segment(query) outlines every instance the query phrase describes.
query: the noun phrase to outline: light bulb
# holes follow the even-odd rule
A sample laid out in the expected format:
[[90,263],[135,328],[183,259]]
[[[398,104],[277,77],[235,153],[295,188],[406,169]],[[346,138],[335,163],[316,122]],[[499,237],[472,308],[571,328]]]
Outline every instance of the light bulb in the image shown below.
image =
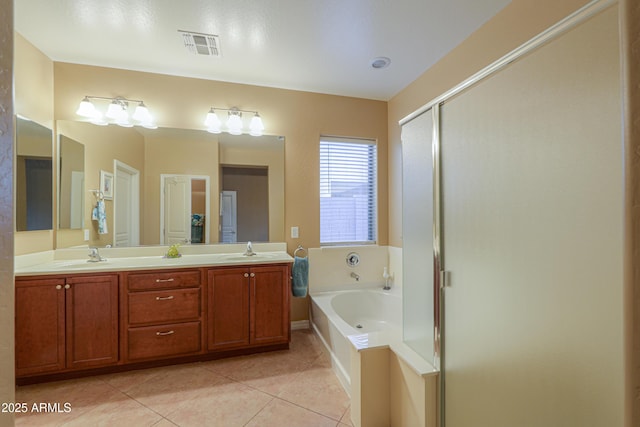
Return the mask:
[[254,116],[252,118],[250,124],[250,135],[255,136],[261,136],[263,132],[264,128],[263,122],[262,122],[261,118],[257,112],[256,112]]
[[205,119],[204,124],[208,128],[216,128],[220,129],[221,123],[218,117],[213,108],[211,108],[209,112],[207,114]]
[[120,101],[114,99],[109,105],[106,113],[106,117],[117,120],[124,110],[124,109]]
[[94,104],[90,101],[88,97],[86,97],[80,102],[78,110],[77,108],[76,114],[77,114],[84,117],[93,118],[96,114],[97,110],[95,108]]
[[133,119],[142,123],[149,123],[153,121],[150,113],[148,109],[144,104],[145,103],[141,102],[140,103],[136,108],[133,115]]
[[230,112],[229,117],[227,123],[227,128],[229,133],[233,135],[238,135],[242,134],[242,124],[241,113],[237,112]]

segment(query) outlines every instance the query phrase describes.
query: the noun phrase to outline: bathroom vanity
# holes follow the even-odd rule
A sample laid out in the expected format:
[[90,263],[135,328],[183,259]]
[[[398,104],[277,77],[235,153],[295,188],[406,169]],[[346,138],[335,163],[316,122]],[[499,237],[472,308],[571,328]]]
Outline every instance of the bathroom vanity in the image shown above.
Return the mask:
[[206,360],[242,354],[288,348],[290,339],[289,305],[291,257],[284,251],[265,253],[252,257],[243,257],[238,254],[203,254],[185,255],[176,261],[157,257],[108,258],[107,262],[89,263],[84,260],[61,261],[57,260],[17,270],[15,282],[16,318],[16,376],[19,384],[168,364]]

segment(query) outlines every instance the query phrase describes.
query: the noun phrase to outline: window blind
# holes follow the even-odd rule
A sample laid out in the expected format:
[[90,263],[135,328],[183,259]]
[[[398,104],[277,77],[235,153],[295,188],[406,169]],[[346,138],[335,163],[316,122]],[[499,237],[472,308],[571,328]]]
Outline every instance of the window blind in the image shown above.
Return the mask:
[[320,143],[320,245],[372,244],[376,242],[377,218],[377,147],[374,141],[322,137]]

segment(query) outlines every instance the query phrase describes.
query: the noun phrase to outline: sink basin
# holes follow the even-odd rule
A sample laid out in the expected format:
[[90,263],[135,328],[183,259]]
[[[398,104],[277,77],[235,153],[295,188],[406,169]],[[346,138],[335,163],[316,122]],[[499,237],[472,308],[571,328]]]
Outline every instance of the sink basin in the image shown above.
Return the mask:
[[264,252],[260,253],[254,253],[256,254],[251,256],[237,253],[221,254],[216,255],[225,261],[241,261],[248,262],[272,259],[283,255],[278,253],[272,252]]
[[99,266],[105,266],[110,265],[109,261],[91,262],[85,260],[79,261],[62,262],[55,264],[55,268],[61,270],[71,270],[94,269]]

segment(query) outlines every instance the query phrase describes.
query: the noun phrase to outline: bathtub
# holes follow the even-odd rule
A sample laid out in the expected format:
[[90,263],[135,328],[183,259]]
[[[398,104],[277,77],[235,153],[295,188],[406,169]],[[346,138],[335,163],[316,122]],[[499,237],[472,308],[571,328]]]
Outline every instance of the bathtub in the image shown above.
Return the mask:
[[387,345],[389,340],[401,340],[402,312],[401,289],[383,291],[380,286],[376,288],[316,293],[311,295],[311,325],[323,343],[331,358],[332,365],[335,372],[346,391],[350,394],[350,374],[351,347],[360,348]]

